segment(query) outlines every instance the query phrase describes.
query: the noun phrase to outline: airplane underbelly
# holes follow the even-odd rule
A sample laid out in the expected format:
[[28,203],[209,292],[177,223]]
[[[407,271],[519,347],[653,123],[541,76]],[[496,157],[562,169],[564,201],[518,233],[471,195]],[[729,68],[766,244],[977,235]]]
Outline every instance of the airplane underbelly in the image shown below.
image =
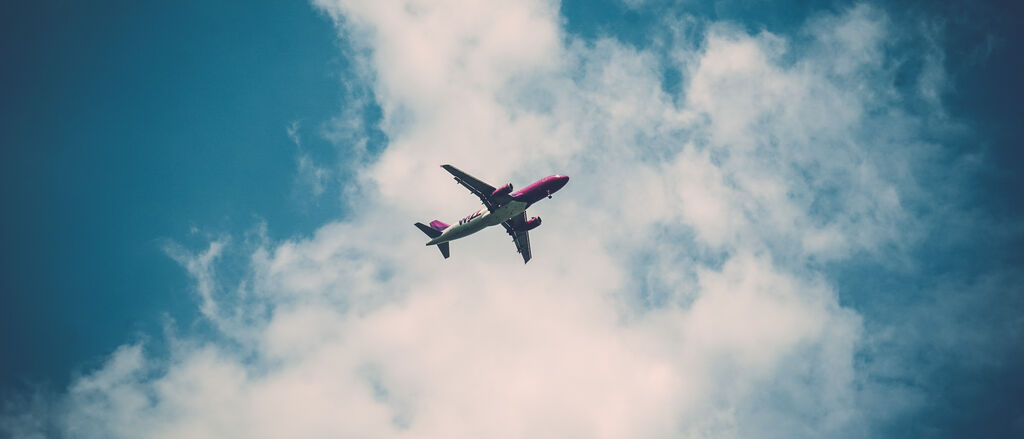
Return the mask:
[[447,230],[437,239],[437,243],[446,242],[461,238],[470,235],[490,226],[496,225],[508,220],[525,211],[527,203],[518,201],[512,201],[491,212],[484,211],[481,215],[472,219],[467,222],[458,224],[451,227]]
[[472,221],[454,226],[440,237],[445,241],[449,241],[461,238],[472,234],[488,226],[483,222],[484,218],[477,218]]
[[496,225],[506,221],[512,218],[526,210],[527,203],[519,201],[512,201],[495,210],[492,214],[487,217],[489,225]]

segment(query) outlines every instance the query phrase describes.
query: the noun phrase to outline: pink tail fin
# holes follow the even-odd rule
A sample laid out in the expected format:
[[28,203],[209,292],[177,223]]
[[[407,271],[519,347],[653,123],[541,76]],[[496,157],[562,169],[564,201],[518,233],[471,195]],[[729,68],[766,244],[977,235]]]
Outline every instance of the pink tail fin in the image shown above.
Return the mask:
[[441,232],[449,227],[449,225],[445,223],[438,220],[434,220],[429,223],[430,227]]

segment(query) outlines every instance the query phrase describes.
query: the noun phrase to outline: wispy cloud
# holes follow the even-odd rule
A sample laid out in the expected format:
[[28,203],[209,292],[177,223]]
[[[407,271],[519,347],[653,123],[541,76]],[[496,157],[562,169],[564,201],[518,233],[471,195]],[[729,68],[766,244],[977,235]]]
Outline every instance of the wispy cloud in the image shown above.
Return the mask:
[[304,149],[301,136],[299,132],[302,124],[298,121],[294,121],[286,127],[287,136],[297,148],[297,180],[304,193],[309,192],[314,199],[318,198],[323,195],[326,189],[326,185],[332,181],[332,173],[328,168],[318,165],[307,151]]

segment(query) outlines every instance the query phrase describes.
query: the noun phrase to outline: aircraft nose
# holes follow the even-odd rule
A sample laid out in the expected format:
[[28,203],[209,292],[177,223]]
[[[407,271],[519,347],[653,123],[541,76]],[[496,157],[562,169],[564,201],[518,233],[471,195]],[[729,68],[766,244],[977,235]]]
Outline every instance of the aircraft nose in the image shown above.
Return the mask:
[[569,177],[564,175],[555,175],[554,181],[555,185],[555,190],[558,190],[565,186],[568,182],[569,181]]

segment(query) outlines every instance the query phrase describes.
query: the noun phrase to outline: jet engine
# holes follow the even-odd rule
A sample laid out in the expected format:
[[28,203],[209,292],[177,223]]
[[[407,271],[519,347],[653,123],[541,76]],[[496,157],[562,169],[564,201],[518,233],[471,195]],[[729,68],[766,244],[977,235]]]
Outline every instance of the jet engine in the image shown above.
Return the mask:
[[492,194],[492,196],[502,196],[507,195],[512,191],[513,187],[511,183],[507,183],[507,184],[494,190]]
[[528,231],[536,228],[541,225],[541,217],[531,217],[523,226],[519,227],[519,231]]

